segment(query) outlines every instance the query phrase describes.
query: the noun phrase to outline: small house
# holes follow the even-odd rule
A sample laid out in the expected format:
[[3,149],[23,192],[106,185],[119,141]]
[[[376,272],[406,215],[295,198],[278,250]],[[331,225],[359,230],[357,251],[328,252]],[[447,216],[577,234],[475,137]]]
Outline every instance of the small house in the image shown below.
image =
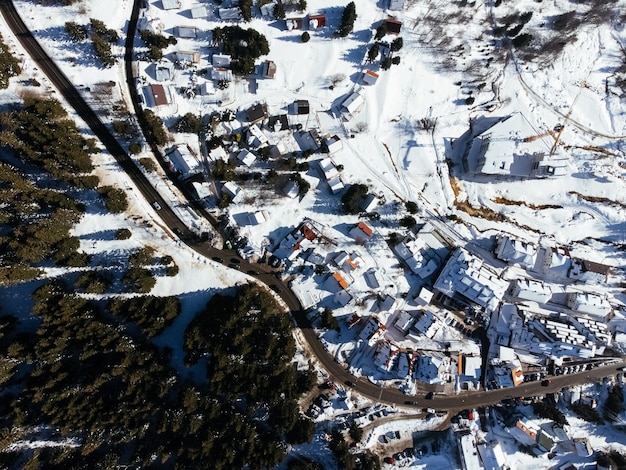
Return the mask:
[[301,115],[299,114],[309,114],[310,110],[309,100],[297,100],[294,102],[295,114]]
[[400,11],[404,10],[405,4],[405,0],[390,0],[389,9],[389,10],[394,11]]
[[293,30],[298,30],[302,29],[303,19],[301,18],[289,18],[285,20],[286,28],[286,29],[290,31]]
[[267,220],[266,219],[262,211],[256,211],[256,212],[249,214],[248,219],[249,224],[252,225],[258,225],[263,223]]
[[231,200],[233,202],[238,202],[242,196],[242,192],[241,188],[236,185],[232,182],[228,181],[228,182],[224,183],[222,187],[222,193],[227,195]]
[[175,35],[180,38],[187,38],[189,39],[198,37],[197,36],[197,28],[192,26],[178,26],[174,28]]
[[173,75],[174,67],[173,63],[167,61],[163,61],[163,62],[156,64],[155,77],[157,81],[167,81],[172,79]]
[[368,194],[359,201],[359,208],[364,212],[369,213],[374,211],[378,207],[379,203],[379,197],[374,194]]
[[245,165],[249,167],[255,162],[256,158],[256,157],[253,153],[246,149],[242,149],[237,156],[237,160],[238,160]]
[[220,19],[226,21],[237,21],[242,19],[242,15],[240,7],[232,7],[230,8],[218,8],[218,14]]
[[356,240],[362,242],[369,240],[374,232],[372,230],[365,222],[361,221],[351,229],[349,233]]
[[159,84],[151,84],[149,88],[150,92],[150,96],[152,99],[151,105],[155,107],[170,104],[170,99],[163,85]]
[[312,15],[308,15],[308,25],[309,29],[315,29],[320,28],[326,26],[326,16],[323,14],[316,14]]
[[191,8],[190,11],[191,16],[193,19],[204,18],[208,16],[207,6],[203,5],[198,5],[198,6]]
[[256,123],[265,119],[268,117],[268,111],[266,103],[257,103],[251,107],[246,110],[246,119],[251,123]]
[[181,4],[180,0],[162,0],[162,6],[164,10],[180,9],[181,8]]
[[223,54],[213,54],[211,58],[211,64],[215,67],[223,67],[225,68],[230,67],[232,59],[231,55]]
[[387,33],[390,34],[396,35],[400,34],[402,23],[402,22],[394,18],[390,17],[384,21],[384,24],[386,28]]
[[260,75],[264,78],[267,79],[273,79],[276,73],[277,69],[275,62],[271,60],[265,60],[261,65],[261,71]]
[[201,171],[198,160],[194,156],[186,144],[180,144],[168,156],[175,170],[184,178],[189,177]]
[[203,96],[207,96],[216,95],[216,91],[215,87],[212,82],[213,81],[208,81],[203,83],[198,86],[198,94],[202,95]]
[[219,81],[225,81],[229,82],[233,80],[233,74],[231,70],[226,68],[220,67],[213,67],[210,72],[210,76],[212,80]]
[[181,51],[176,51],[175,56],[177,62],[182,63],[199,63],[201,59],[201,55],[200,52],[194,51],[187,51],[179,50]]
[[319,161],[319,165],[324,177],[327,181],[337,176],[338,175],[338,171],[336,167],[330,158],[325,158]]
[[268,141],[267,137],[259,127],[255,123],[245,130],[245,134],[246,142],[250,148],[259,148],[263,146],[267,145]]
[[343,148],[343,145],[340,139],[337,135],[333,135],[333,136],[328,135],[324,140],[324,143],[328,151],[328,153],[332,155]]
[[273,116],[269,117],[268,123],[268,127],[271,131],[276,132],[289,130],[289,124],[288,119],[286,114],[280,114],[282,115]]
[[345,186],[339,175],[328,180],[327,182],[329,186],[332,193],[332,194],[336,194],[343,190]]
[[209,150],[208,154],[212,161],[223,160],[221,161],[226,161],[228,160],[228,156],[226,152],[223,147],[220,145],[218,147]]
[[348,114],[355,114],[361,107],[364,103],[364,100],[360,93],[354,92],[347,98],[341,103],[341,109]]
[[366,84],[367,85],[374,85],[377,81],[379,77],[380,76],[376,73],[368,69],[364,73],[363,71],[362,79],[362,83]]
[[284,194],[288,197],[293,199],[297,197],[299,193],[299,186],[297,182],[292,180],[289,180],[288,182],[282,190]]

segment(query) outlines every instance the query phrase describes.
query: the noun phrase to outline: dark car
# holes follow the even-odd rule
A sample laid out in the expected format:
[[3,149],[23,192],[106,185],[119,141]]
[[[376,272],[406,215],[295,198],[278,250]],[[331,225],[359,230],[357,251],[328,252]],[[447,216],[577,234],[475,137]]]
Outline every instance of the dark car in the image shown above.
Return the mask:
[[213,259],[212,260],[219,263],[223,263],[225,261],[221,258],[216,256],[211,258]]
[[242,267],[238,264],[232,263],[230,263],[229,262],[228,267],[232,269],[236,269],[238,270]]
[[246,274],[253,276],[259,275],[259,272],[254,270],[250,270],[246,272],[248,273]]
[[269,285],[270,289],[277,293],[281,293],[282,291],[282,289],[278,286],[274,284]]
[[428,392],[425,396],[425,399],[433,399],[434,395],[434,392],[430,391],[432,392]]
[[406,401],[404,402],[406,405],[417,406],[418,404],[418,403],[414,401]]
[[230,261],[231,263],[236,264],[240,264],[241,262],[241,260],[237,258],[231,258]]
[[547,379],[543,380],[541,382],[542,387],[543,386],[549,386],[551,384],[551,380]]
[[354,382],[350,381],[351,380],[347,380],[343,383],[348,386],[354,388],[355,386]]

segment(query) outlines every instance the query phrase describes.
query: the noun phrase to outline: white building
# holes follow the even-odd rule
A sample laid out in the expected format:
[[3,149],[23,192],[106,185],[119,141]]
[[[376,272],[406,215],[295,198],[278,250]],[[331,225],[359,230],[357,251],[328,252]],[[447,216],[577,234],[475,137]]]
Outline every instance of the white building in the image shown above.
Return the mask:
[[222,192],[227,194],[230,198],[232,202],[236,203],[240,200],[243,194],[241,188],[236,185],[232,182],[228,181],[228,182],[224,183],[222,187]]
[[547,303],[552,298],[552,291],[549,285],[544,284],[543,282],[531,279],[519,279],[513,283],[510,294],[520,299],[534,301],[543,304]]
[[181,8],[181,4],[180,0],[162,0],[162,5],[164,10],[168,10],[177,9]]
[[168,156],[175,170],[180,173],[183,178],[186,178],[201,171],[199,163],[186,144],[180,144]]
[[347,98],[341,103],[341,110],[349,115],[353,115],[358,112],[365,102],[363,96],[355,91]]
[[194,19],[207,17],[208,15],[207,7],[204,5],[198,5],[198,6],[191,8],[190,11],[191,17]]
[[255,162],[256,158],[256,157],[253,153],[246,149],[242,149],[237,156],[237,160],[238,160],[245,165],[249,167]]
[[567,304],[569,308],[576,312],[585,313],[591,315],[603,317],[607,315],[611,312],[612,308],[608,301],[605,298],[595,294],[578,292],[567,293]]
[[458,248],[448,261],[434,284],[434,288],[440,292],[450,297],[459,296],[481,306],[491,313],[498,308],[509,283],[499,278],[499,272],[483,263],[483,260],[471,254],[462,248]]
[[496,244],[494,249],[494,253],[497,258],[510,264],[511,265],[517,265],[527,269],[533,268],[535,264],[537,256],[537,247],[533,244],[505,235],[499,235],[496,240]]
[[226,68],[230,67],[231,62],[232,58],[230,55],[222,54],[213,54],[211,58],[211,64],[215,67],[219,67]]

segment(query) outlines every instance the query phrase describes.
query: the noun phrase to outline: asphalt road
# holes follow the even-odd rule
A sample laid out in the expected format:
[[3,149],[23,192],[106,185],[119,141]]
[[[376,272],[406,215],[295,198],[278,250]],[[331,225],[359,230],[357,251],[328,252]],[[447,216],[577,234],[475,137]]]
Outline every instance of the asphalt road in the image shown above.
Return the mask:
[[[235,266],[244,272],[249,272],[261,282],[275,289],[290,309],[310,348],[332,380],[338,383],[352,382],[355,391],[376,401],[404,406],[410,400],[412,407],[428,407],[440,410],[455,410],[478,407],[497,403],[504,399],[544,394],[557,391],[565,386],[587,382],[615,374],[620,366],[613,365],[566,376],[554,377],[550,386],[545,387],[536,382],[523,384],[516,388],[487,391],[464,392],[451,396],[436,396],[431,399],[420,397],[410,397],[393,388],[382,388],[363,379],[357,379],[336,362],[324,348],[303,311],[297,298],[281,280],[266,265],[252,264],[240,258],[234,250],[217,250],[208,243],[199,242],[137,167],[110,131],[87,104],[73,85],[37,41],[23,22],[10,0],[0,0],[0,10],[11,30],[40,69],[84,121],[128,175],[147,201],[159,203],[161,209],[157,211],[163,222],[194,250],[208,258],[220,258],[224,264]],[[128,84],[138,118],[142,124],[143,113],[139,105],[137,92],[131,72],[132,48],[139,10],[139,0],[135,0],[129,26],[125,58]],[[216,220],[202,208],[196,207],[217,228]],[[151,148],[161,163],[160,150],[152,143]]]

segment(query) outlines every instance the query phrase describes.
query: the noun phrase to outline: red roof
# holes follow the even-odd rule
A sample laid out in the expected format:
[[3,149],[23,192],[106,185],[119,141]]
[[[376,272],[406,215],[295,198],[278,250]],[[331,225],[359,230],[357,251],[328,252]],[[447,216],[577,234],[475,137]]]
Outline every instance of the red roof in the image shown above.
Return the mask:
[[361,230],[369,237],[371,237],[373,232],[372,229],[363,222],[359,222],[357,226],[360,230]]
[[343,289],[345,289],[349,286],[348,285],[347,281],[343,278],[339,272],[335,272],[333,275],[333,277],[339,284]]
[[317,26],[315,27],[322,27],[326,25],[326,16],[323,14],[318,14],[314,15],[309,15],[309,25],[311,21],[316,20],[317,22]]
[[156,106],[164,105],[168,104],[168,100],[163,85],[159,84],[150,85],[151,90],[154,100]]

